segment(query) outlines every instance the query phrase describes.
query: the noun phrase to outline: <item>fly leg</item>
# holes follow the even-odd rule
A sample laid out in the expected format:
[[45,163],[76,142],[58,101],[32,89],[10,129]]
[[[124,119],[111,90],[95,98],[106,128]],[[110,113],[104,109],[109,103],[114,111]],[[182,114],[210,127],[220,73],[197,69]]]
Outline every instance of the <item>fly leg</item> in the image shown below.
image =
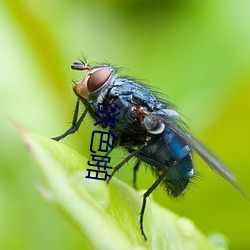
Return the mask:
[[115,167],[107,181],[107,185],[109,183],[116,172],[128,161],[133,157],[144,148],[147,144],[147,142],[144,143],[144,144],[140,146],[137,150],[135,150],[132,152],[122,161]]
[[158,177],[158,178],[148,190],[144,193],[143,197],[143,201],[141,210],[140,215],[140,229],[145,241],[147,240],[147,238],[143,228],[143,219],[146,205],[146,201],[147,197],[151,194],[162,181],[166,174],[166,172],[162,172],[164,173]]
[[[140,166],[141,162],[141,160],[137,159],[137,160],[134,166],[133,171],[133,186],[136,190],[137,188],[136,186],[137,172]],[[134,151],[134,149],[133,148],[129,148],[127,149],[129,153],[135,152]]]
[[136,186],[137,172],[140,166],[141,162],[140,160],[137,160],[135,165],[133,169],[133,186],[136,190],[137,189]]
[[54,140],[58,141],[72,133],[76,132],[79,128],[82,122],[88,111],[89,107],[88,104],[85,110],[80,117],[78,121],[77,118],[78,120],[79,104],[79,98],[76,103],[71,127],[64,133],[62,135],[52,138]]

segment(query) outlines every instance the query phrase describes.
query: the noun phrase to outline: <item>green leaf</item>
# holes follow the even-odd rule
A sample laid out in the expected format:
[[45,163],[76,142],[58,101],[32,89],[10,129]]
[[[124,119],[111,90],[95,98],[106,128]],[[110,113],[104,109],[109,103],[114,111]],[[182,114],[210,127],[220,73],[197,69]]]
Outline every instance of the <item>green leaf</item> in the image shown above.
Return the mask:
[[41,136],[26,132],[19,128],[19,130],[30,153],[36,161],[39,168],[44,177],[45,188],[43,184],[38,186],[39,190],[47,200],[53,204],[81,233],[85,244],[82,249],[104,249],[113,250],[145,249],[226,249],[225,244],[219,245],[213,244],[206,236],[201,233],[189,219],[181,218],[175,214],[158,205],[150,199],[148,199],[144,220],[144,227],[148,240],[144,241],[139,228],[139,215],[142,201],[141,197],[143,193],[135,190],[115,178],[112,179],[111,183],[107,186],[104,181],[96,180],[85,178],[87,174],[86,168],[88,168],[87,159],[72,149],[60,143]]

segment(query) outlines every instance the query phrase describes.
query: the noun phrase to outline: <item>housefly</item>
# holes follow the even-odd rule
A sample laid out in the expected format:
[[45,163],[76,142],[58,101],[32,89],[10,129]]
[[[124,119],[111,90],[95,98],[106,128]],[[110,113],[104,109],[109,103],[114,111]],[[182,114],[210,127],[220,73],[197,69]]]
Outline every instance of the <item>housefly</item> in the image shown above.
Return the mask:
[[[174,105],[167,101],[159,98],[145,85],[131,78],[125,77],[118,77],[116,69],[108,64],[97,65],[91,66],[84,62],[74,62],[71,68],[74,70],[82,70],[87,72],[86,76],[74,85],[73,90],[78,98],[75,109],[71,127],[63,134],[52,139],[57,141],[78,130],[87,113],[91,115],[95,121],[99,121],[95,114],[97,110],[98,103],[116,103],[120,108],[119,120],[114,127],[113,132],[117,139],[115,146],[125,148],[128,154],[123,161],[114,168],[107,182],[109,182],[114,175],[126,162],[135,157],[137,159],[134,168],[134,186],[136,178],[136,172],[142,163],[149,165],[157,178],[150,188],[144,193],[140,217],[140,229],[145,240],[146,236],[143,227],[143,219],[147,198],[159,184],[163,185],[170,196],[175,197],[183,194],[195,173],[194,164],[192,157],[192,151],[194,151],[216,172],[228,181],[239,191],[244,195],[244,193],[236,183],[234,175],[232,173],[221,160],[216,157],[208,148],[191,134],[181,119],[180,115],[176,110]],[[78,117],[80,101],[85,105],[85,111]],[[108,129],[107,123],[101,123],[102,128]],[[107,118],[104,113],[103,118]]]

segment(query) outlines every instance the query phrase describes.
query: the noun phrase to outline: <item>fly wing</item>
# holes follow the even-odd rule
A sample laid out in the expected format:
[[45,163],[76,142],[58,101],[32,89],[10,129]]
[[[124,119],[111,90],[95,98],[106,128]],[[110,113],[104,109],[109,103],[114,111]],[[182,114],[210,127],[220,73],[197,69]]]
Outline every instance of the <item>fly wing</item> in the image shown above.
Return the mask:
[[233,174],[225,164],[209,149],[201,142],[180,125],[176,123],[175,122],[175,126],[170,125],[171,129],[179,135],[196,153],[210,166],[212,170],[213,170],[220,175],[235,187],[241,194],[247,198],[248,198],[241,188],[237,185],[235,176]]
[[167,127],[168,127],[172,130],[183,140],[210,166],[212,170],[213,170],[220,175],[230,183],[244,196],[248,198],[241,188],[237,185],[235,176],[233,174],[225,164],[209,149],[201,142],[191,134],[185,125],[181,120],[179,116],[170,114],[172,113],[168,110],[163,110],[152,114],[158,121],[162,123]]

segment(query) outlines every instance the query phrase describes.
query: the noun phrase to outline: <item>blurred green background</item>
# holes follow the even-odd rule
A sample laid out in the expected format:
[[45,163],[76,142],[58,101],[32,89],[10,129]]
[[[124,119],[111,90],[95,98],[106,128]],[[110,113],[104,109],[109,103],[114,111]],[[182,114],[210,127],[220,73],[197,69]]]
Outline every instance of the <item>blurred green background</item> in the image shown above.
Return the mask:
[[[118,66],[125,66],[124,74],[144,79],[167,96],[177,105],[194,133],[225,161],[236,175],[240,185],[250,197],[249,175],[250,107],[250,1],[244,0],[176,1],[116,0],[77,1],[41,0],[35,1],[0,1],[0,10],[0,162],[0,249],[80,249],[83,238],[57,211],[40,196],[35,187],[40,178],[18,134],[8,120],[8,116],[26,129],[50,137],[59,135],[69,127],[76,99],[72,91],[72,80],[80,79],[83,75],[70,69],[71,63],[82,55],[86,56],[89,62],[107,61]],[[154,192],[153,199],[182,216],[190,218],[206,235],[217,231],[227,236],[230,243],[230,249],[250,249],[250,203],[229,184],[209,169],[201,160],[196,157],[196,167],[203,177],[196,179],[184,197],[175,201],[166,196],[161,187]],[[62,141],[88,157],[90,137],[93,126],[89,118],[81,127],[80,131]],[[149,171],[142,168],[139,173],[139,187],[146,189],[154,180]],[[132,164],[128,164],[116,176],[130,184],[132,183]],[[114,153],[112,159],[114,167],[124,155],[119,151]]]

